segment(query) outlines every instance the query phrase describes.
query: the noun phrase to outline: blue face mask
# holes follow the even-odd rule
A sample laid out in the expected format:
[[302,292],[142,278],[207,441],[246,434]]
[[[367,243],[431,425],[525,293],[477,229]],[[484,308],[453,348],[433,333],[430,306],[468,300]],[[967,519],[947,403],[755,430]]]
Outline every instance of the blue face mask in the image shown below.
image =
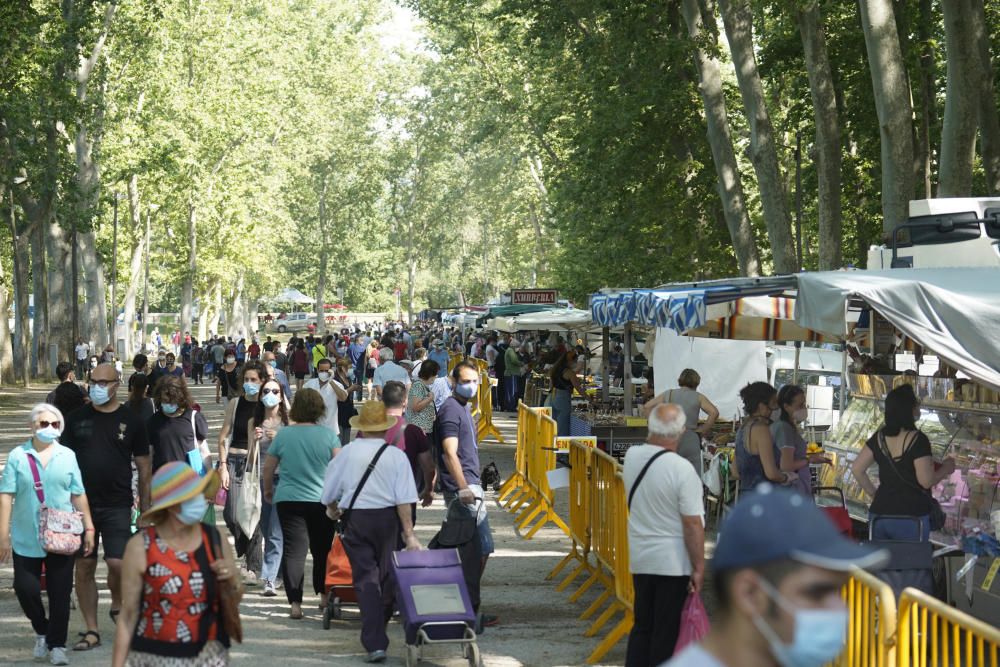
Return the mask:
[[467,400],[472,398],[478,394],[478,382],[473,381],[468,383],[458,383],[455,388],[455,393]]
[[847,608],[833,609],[798,609],[793,606],[769,583],[762,579],[761,583],[768,596],[787,612],[793,615],[795,625],[792,644],[782,642],[775,631],[759,616],[754,616],[753,621],[758,630],[765,638],[776,661],[783,667],[820,667],[836,658],[842,651],[845,643],[849,618]]
[[93,404],[99,406],[108,403],[110,399],[108,388],[94,384],[89,387],[89,395]]
[[245,382],[243,386],[245,396],[256,396],[259,392],[260,387],[256,383],[250,382]]
[[161,409],[163,413],[167,415],[171,415],[175,413],[178,409],[178,404],[161,403]]
[[177,519],[186,525],[193,525],[199,522],[204,516],[208,508],[208,503],[205,497],[200,493],[194,497],[185,501],[180,504],[180,512],[176,514]]
[[35,435],[40,442],[48,444],[56,440],[59,436],[59,432],[57,428],[50,426],[39,429],[35,433]]
[[277,368],[277,361],[275,360],[269,360],[268,362],[271,367],[273,368]]
[[280,400],[278,396],[271,393],[267,393],[261,400],[264,406],[271,408],[277,406]]

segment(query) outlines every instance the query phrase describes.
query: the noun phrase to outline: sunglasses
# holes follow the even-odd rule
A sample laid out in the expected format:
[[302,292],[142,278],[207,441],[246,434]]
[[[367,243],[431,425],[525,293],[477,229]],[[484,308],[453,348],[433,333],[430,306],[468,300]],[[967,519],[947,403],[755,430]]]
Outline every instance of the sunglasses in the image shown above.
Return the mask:
[[51,421],[40,420],[38,423],[41,428],[46,428],[50,426],[57,429],[61,427],[61,422],[57,420],[58,421]]
[[278,388],[273,388],[271,389],[264,389],[260,392],[263,394],[267,394],[270,393],[276,395],[280,395],[282,389]]

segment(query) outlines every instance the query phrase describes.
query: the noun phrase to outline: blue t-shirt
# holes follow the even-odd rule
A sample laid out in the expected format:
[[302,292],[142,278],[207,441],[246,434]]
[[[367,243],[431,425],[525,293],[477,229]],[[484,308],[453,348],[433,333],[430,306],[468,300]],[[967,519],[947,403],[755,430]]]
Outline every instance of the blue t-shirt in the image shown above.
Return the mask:
[[449,356],[448,352],[444,348],[432,350],[428,355],[428,359],[433,360],[439,364],[439,368],[438,377],[442,377],[446,376],[448,372]]
[[82,479],[74,451],[57,443],[51,443],[52,454],[47,465],[43,468],[30,440],[23,445],[11,451],[0,479],[0,493],[11,494],[14,498],[11,525],[11,540],[13,551],[21,557],[42,558],[47,556],[39,541],[39,513],[41,505],[34,489],[34,480],[28,456],[34,456],[38,465],[46,506],[53,509],[73,511],[71,496],[84,494]]
[[280,479],[273,498],[274,503],[286,501],[320,502],[322,495],[325,471],[333,455],[333,450],[342,446],[335,432],[328,427],[312,424],[300,424],[284,427],[277,433],[268,450],[268,455],[276,457],[280,462]]
[[[476,430],[467,405],[463,405],[453,397],[448,397],[439,408],[435,424],[436,437],[441,444],[445,438],[454,437],[458,439],[457,455],[467,484],[480,484],[480,466],[476,436]],[[458,490],[457,484],[446,468],[443,458],[443,447],[438,447],[438,465],[442,490],[453,492]]]

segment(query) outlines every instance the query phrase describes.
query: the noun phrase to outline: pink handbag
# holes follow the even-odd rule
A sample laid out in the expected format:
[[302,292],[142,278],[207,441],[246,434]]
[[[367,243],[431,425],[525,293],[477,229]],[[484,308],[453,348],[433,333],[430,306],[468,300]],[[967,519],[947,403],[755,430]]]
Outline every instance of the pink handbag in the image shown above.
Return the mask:
[[707,613],[704,607],[699,594],[692,592],[688,596],[683,607],[678,638],[674,650],[675,655],[688,645],[699,642],[709,631],[709,622]]
[[39,516],[39,541],[42,547],[46,552],[60,555],[74,555],[81,549],[81,536],[84,531],[82,512],[59,510],[45,506],[44,493],[37,464],[34,457],[29,454],[27,456],[32,472],[34,483],[34,488],[41,506]]

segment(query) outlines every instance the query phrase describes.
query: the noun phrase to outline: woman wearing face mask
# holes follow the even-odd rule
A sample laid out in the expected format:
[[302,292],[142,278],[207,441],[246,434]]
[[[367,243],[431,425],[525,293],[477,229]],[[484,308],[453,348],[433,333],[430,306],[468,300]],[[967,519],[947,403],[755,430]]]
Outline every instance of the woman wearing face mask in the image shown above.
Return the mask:
[[798,479],[798,474],[789,472],[783,472],[779,466],[780,457],[771,435],[772,414],[776,413],[778,406],[777,393],[773,386],[765,382],[752,382],[740,391],[746,416],[735,437],[735,455],[741,491],[750,491],[763,481],[768,481],[778,484],[789,484]]
[[243,593],[232,549],[215,527],[200,522],[219,485],[219,479],[214,471],[202,477],[185,463],[175,461],[166,464],[154,474],[152,482],[152,505],[142,516],[151,526],[142,529],[128,541],[123,561],[121,577],[123,604],[116,632],[112,662],[113,667],[156,667],[160,665],[202,667],[220,667],[229,664],[228,650],[230,643],[222,622],[219,599],[219,588],[228,586],[238,600]]
[[159,411],[147,420],[147,431],[152,451],[152,463],[154,471],[171,461],[191,462],[192,452],[197,452],[199,443],[207,439],[208,433],[208,424],[201,412],[193,409],[194,404],[185,382],[182,378],[167,375],[158,384],[153,395]]
[[[0,479],[0,564],[13,558],[15,594],[35,633],[33,656],[37,660],[49,657],[52,665],[67,665],[66,647],[75,556],[46,553],[39,539],[39,515],[41,505],[58,510],[75,510],[83,514],[84,533],[82,539],[85,555],[94,549],[94,528],[75,453],[57,442],[64,426],[63,415],[54,406],[40,402],[31,411],[32,438],[11,451]],[[43,604],[41,580],[43,565],[47,581],[48,615]],[[36,480],[40,481],[41,490],[35,491]]]
[[[870,437],[851,465],[852,476],[872,499],[869,512],[870,521],[876,521],[872,527],[872,539],[929,541],[931,504],[930,490],[955,471],[955,460],[949,456],[936,467],[928,437],[915,425],[920,415],[920,404],[911,384],[903,384],[888,393],[885,400],[885,422],[882,428]],[[878,487],[868,476],[867,471],[873,464],[878,466]],[[917,520],[889,518],[880,518],[881,515],[912,517]],[[917,521],[921,526],[918,534]]]
[[809,464],[831,463],[823,454],[808,455],[806,442],[802,435],[800,426],[808,417],[804,391],[802,387],[790,384],[782,387],[778,394],[779,417],[771,424],[771,434],[779,453],[779,464],[782,471],[788,473],[794,473],[799,477],[790,487],[811,498],[812,488]]
[[578,355],[575,349],[571,349],[559,357],[550,372],[552,387],[551,403],[553,415],[553,419],[557,422],[557,435],[561,437],[570,435],[570,417],[572,413],[571,397],[574,390],[583,398],[588,398],[581,386],[577,376],[578,366]]
[[338,400],[338,424],[340,432],[340,440],[343,445],[351,441],[351,433],[350,418],[357,414],[354,403],[355,392],[360,392],[362,388],[355,380],[355,372],[349,359],[341,357],[337,360],[335,380],[347,390],[347,398],[342,401]]
[[166,375],[178,378],[183,378],[185,375],[183,367],[176,364],[176,358],[174,354],[168,353],[166,356],[166,366],[165,371]]
[[420,427],[425,434],[429,434],[433,429],[434,422],[436,415],[434,396],[431,392],[430,387],[437,378],[439,367],[437,362],[431,359],[427,359],[421,365],[418,381],[411,384],[408,394],[407,410],[405,416],[406,422]]
[[[289,424],[288,411],[288,402],[281,384],[276,379],[267,379],[261,390],[261,398],[255,409],[253,420],[253,432],[261,462],[265,460],[271,444],[278,432]],[[260,519],[260,530],[264,543],[264,553],[261,574],[264,587],[262,595],[269,597],[276,596],[276,584],[283,551],[283,539],[279,520],[272,504],[265,499],[262,503]],[[277,471],[273,477],[277,485],[278,476]],[[261,482],[263,492],[263,480]]]
[[220,403],[220,395],[224,405],[228,406],[230,399],[239,396],[240,392],[239,376],[240,372],[235,355],[232,351],[226,351],[224,359],[224,363],[219,369],[216,382],[216,403]]
[[260,574],[262,565],[261,529],[259,523],[253,535],[244,534],[236,518],[236,505],[238,498],[238,490],[232,483],[236,481],[241,483],[246,467],[250,436],[253,432],[252,420],[260,397],[260,389],[267,376],[262,364],[252,360],[242,367],[241,378],[242,395],[231,400],[226,407],[218,442],[219,452],[219,469],[222,486],[229,490],[224,511],[225,523],[235,540],[236,552],[239,557],[246,556],[247,583],[253,585]]

